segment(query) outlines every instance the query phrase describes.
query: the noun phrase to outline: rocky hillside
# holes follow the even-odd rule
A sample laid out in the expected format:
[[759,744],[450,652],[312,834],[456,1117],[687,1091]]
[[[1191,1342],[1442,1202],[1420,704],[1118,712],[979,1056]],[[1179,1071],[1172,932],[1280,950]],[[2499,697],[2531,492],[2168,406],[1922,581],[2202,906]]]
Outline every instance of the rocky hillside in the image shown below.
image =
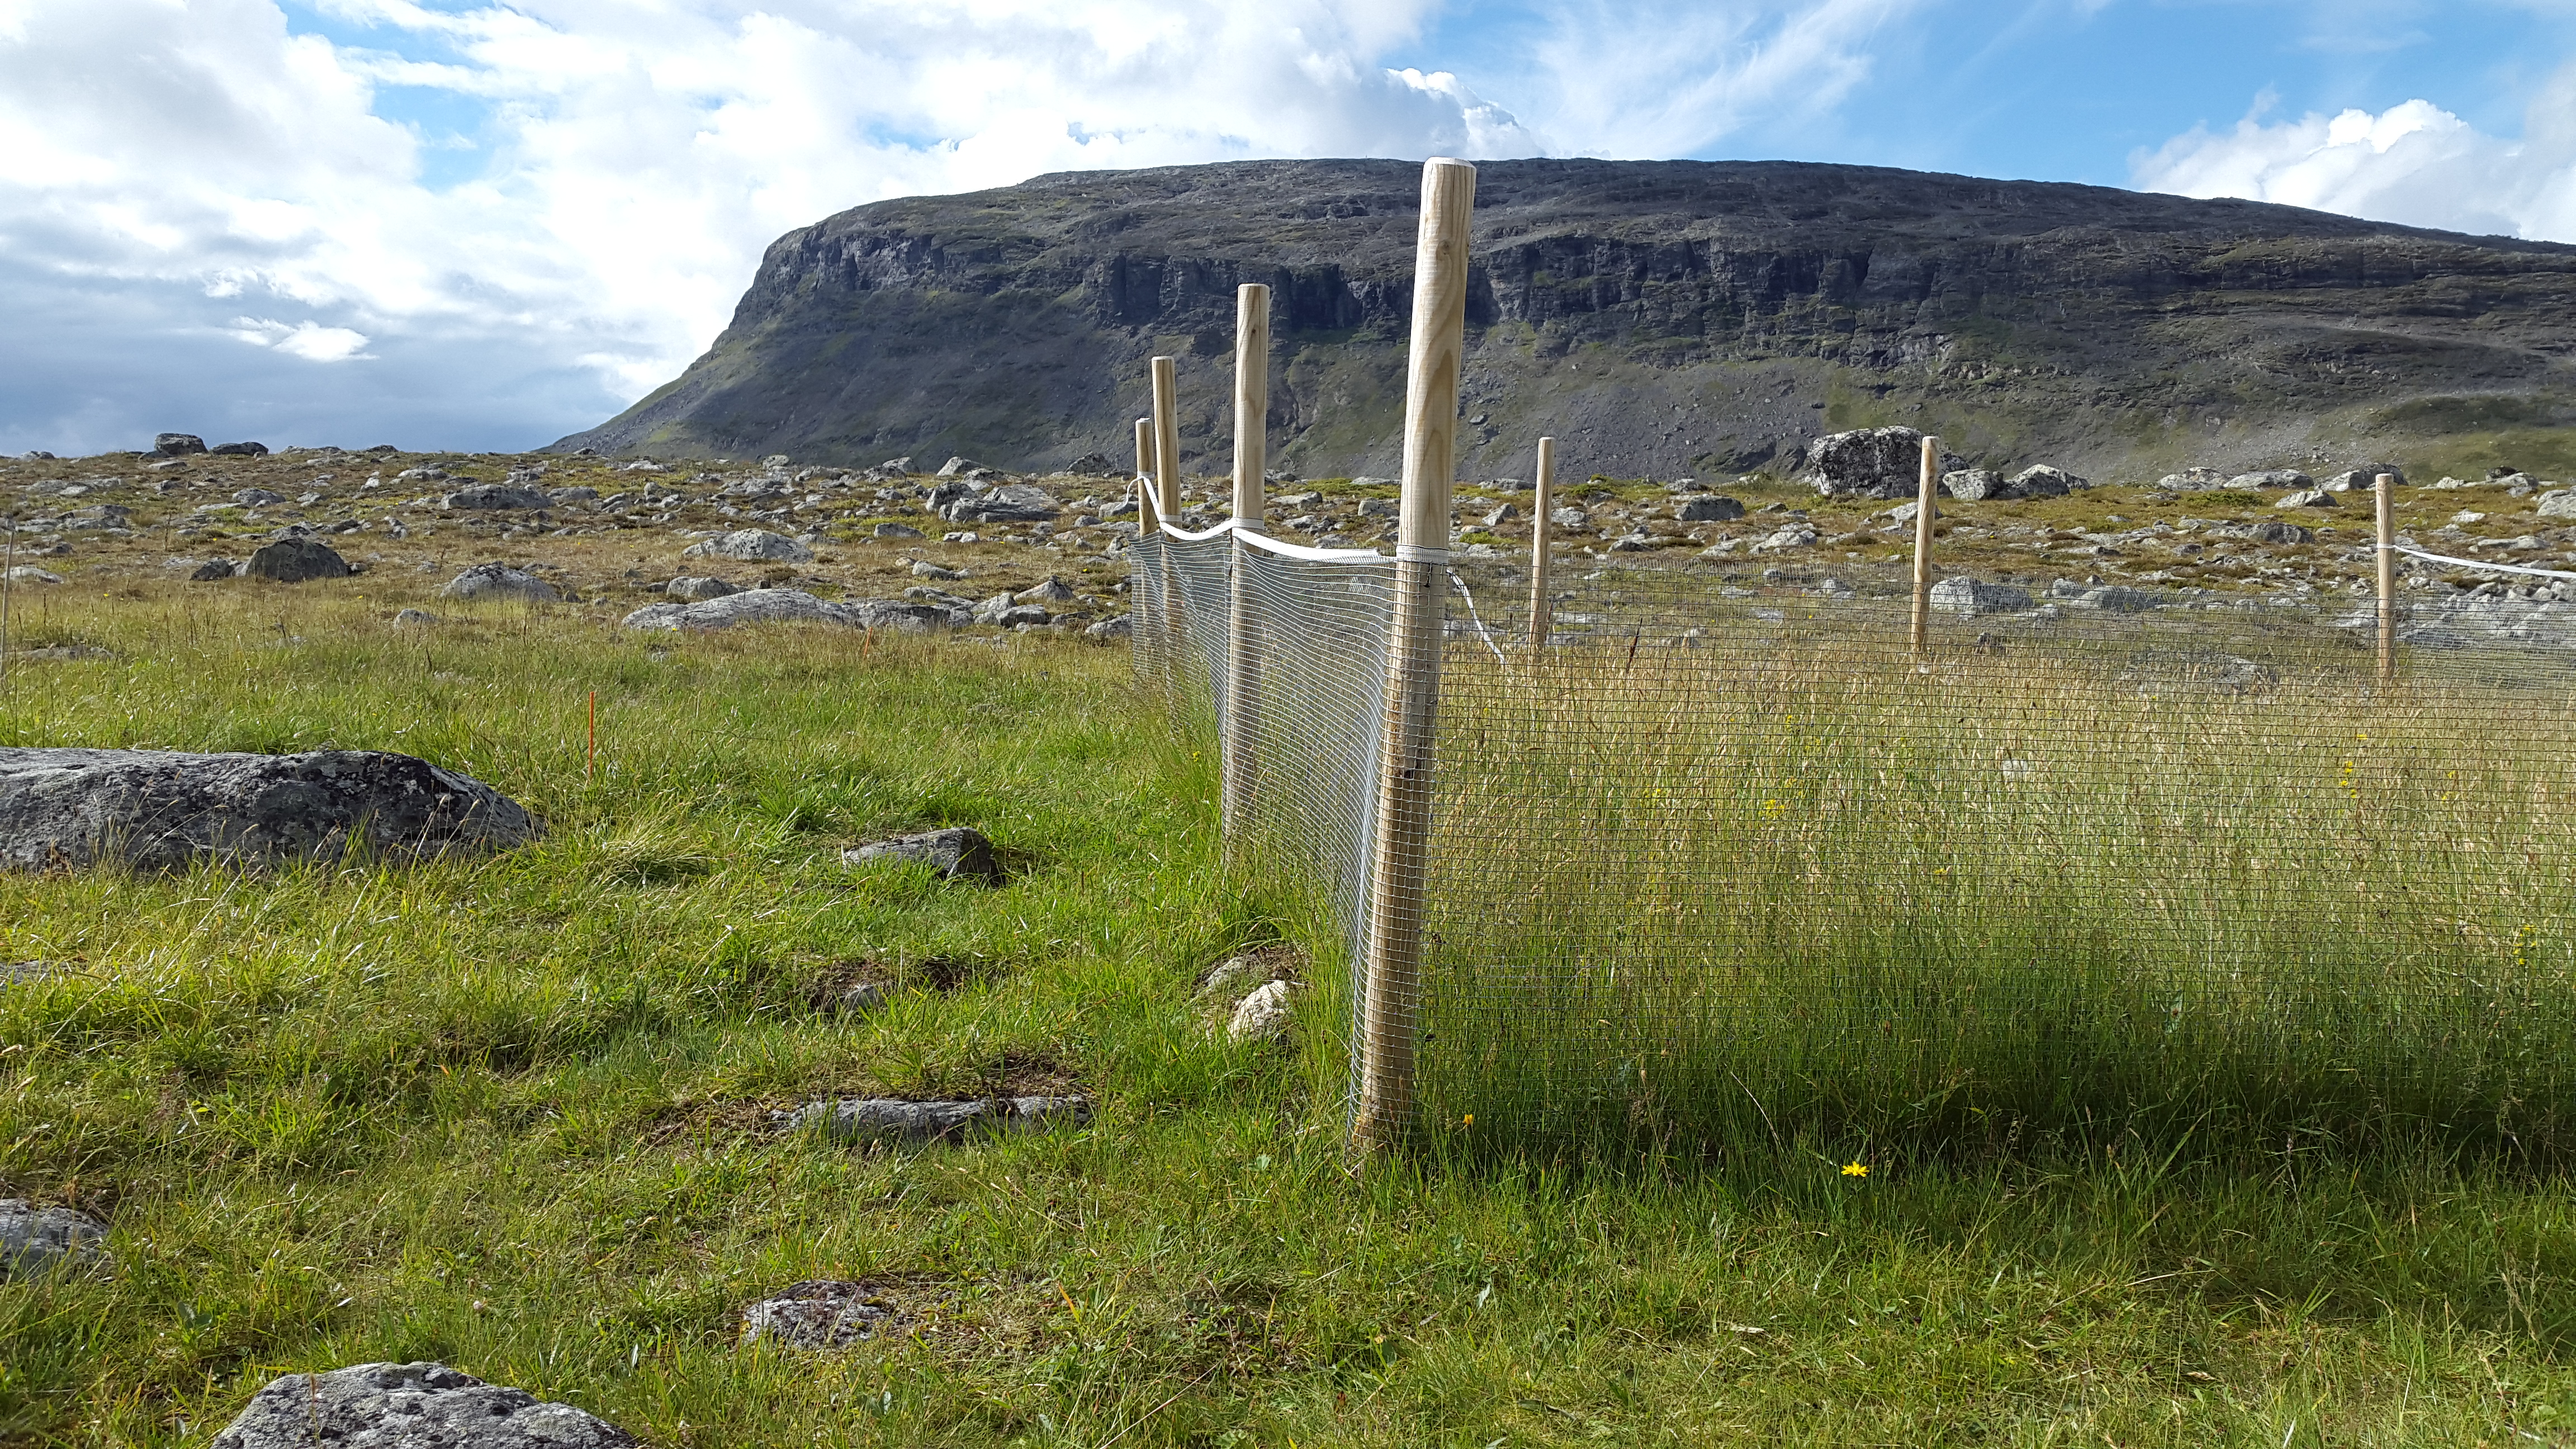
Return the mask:
[[[2502,465],[2575,472],[2576,247],[2407,229],[2276,206],[1824,164],[1543,161],[1490,162],[1481,168],[1462,471],[1469,477],[1526,474],[1533,437],[1554,432],[1573,473],[1664,477],[1777,470],[1818,433],[1892,422],[1937,429],[1965,461],[2006,469],[2044,460],[2114,480],[2198,464],[2233,470],[2387,456],[2425,475]],[[831,463],[956,454],[1035,471],[1097,452],[1125,465],[1151,354],[1183,355],[1184,439],[1194,471],[1223,468],[1234,287],[1259,280],[1274,288],[1272,450],[1278,466],[1311,477],[1394,471],[1418,168],[1401,162],[1319,160],[1058,175],[991,192],[877,202],[788,234],[770,248],[731,325],[684,374],[608,423],[557,445],[687,456],[791,455]]]

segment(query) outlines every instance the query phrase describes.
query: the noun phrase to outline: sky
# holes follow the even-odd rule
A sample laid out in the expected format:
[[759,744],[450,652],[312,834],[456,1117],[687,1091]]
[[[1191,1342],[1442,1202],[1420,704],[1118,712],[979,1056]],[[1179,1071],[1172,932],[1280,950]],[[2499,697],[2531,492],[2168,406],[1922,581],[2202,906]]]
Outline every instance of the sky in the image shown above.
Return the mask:
[[1520,0],[765,0],[0,0],[0,452],[146,448],[159,430],[271,443],[515,451],[597,423],[675,375],[720,333],[768,243],[786,231],[870,200],[1007,185],[1043,172],[1295,156],[1791,159],[1857,163],[2283,202],[2418,226],[2576,242],[2576,0]]

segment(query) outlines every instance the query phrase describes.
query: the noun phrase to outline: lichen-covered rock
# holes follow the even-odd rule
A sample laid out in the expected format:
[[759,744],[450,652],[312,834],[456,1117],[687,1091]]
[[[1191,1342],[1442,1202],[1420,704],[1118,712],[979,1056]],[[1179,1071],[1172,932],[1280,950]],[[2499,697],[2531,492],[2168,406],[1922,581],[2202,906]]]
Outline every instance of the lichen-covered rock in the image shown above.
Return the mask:
[[928,865],[950,879],[997,884],[1003,875],[988,838],[972,827],[950,827],[932,831],[903,835],[854,847],[842,852],[845,865],[863,865],[882,860],[904,860]]
[[728,628],[739,624],[806,622],[917,633],[945,627],[962,627],[972,621],[970,612],[926,604],[886,600],[866,600],[834,603],[800,589],[751,589],[692,603],[662,603],[643,606],[626,617],[624,627],[640,629],[693,630]]
[[772,1122],[782,1130],[815,1127],[836,1138],[930,1141],[961,1135],[971,1128],[1021,1132],[1061,1124],[1079,1124],[1089,1119],[1089,1100],[1079,1096],[1034,1096],[934,1101],[853,1098],[812,1102],[793,1110],[772,1113]]
[[869,1340],[898,1321],[898,1314],[862,1283],[839,1280],[807,1280],[744,1307],[740,1342],[745,1345],[765,1340],[788,1348],[834,1349]]
[[684,602],[700,602],[730,596],[745,591],[740,587],[718,577],[682,575],[674,578],[666,585],[665,592],[673,599]]
[[[103,1258],[106,1225],[87,1214],[68,1207],[35,1207],[26,1199],[0,1199],[0,1278],[28,1277],[80,1267]],[[9,979],[10,972],[0,967],[0,984]]]
[[791,538],[763,529],[743,529],[702,540],[683,551],[683,557],[707,557],[751,561],[788,562],[812,562],[814,555],[811,549]]
[[244,570],[248,576],[286,583],[350,576],[354,571],[335,550],[309,537],[292,536],[265,545],[251,553]]
[[499,562],[475,565],[462,572],[439,590],[442,597],[457,600],[511,600],[533,603],[551,603],[560,601],[561,596],[554,586],[538,576]]
[[2031,609],[2034,605],[2030,594],[2022,588],[1957,576],[1935,582],[1929,593],[1930,607],[1969,617],[1987,613],[2016,612]]
[[1295,992],[1294,982],[1273,979],[1246,995],[1237,1005],[1228,1023],[1227,1036],[1236,1041],[1281,1039],[1287,1035],[1292,1024],[1292,1009]]
[[460,510],[534,510],[548,508],[552,501],[544,492],[531,487],[509,484],[471,483],[446,495],[442,502],[446,508]]
[[317,1375],[291,1374],[263,1386],[227,1428],[212,1440],[212,1449],[313,1449],[317,1444],[336,1449],[627,1449],[638,1441],[624,1431],[573,1406],[539,1400],[523,1390],[492,1385],[436,1362],[362,1364]]
[[377,751],[321,751],[289,755],[85,749],[0,748],[0,869],[78,868],[116,859],[138,869],[173,869],[201,860],[248,866],[295,858],[338,859],[349,854],[414,857],[514,846],[535,837],[540,827],[523,807],[482,783],[408,755]]
[[[1892,499],[1915,496],[1919,492],[1923,435],[1915,429],[1892,426],[1849,431],[1820,437],[1808,446],[1802,458],[1801,478],[1823,496]],[[1939,466],[1949,469],[1954,460],[1945,458]]]

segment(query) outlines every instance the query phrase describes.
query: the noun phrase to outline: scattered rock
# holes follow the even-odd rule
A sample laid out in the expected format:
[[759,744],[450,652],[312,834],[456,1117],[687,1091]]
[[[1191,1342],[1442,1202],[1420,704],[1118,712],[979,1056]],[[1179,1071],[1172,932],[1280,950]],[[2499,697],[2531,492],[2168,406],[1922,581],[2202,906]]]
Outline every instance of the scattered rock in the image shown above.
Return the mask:
[[31,1277],[88,1266],[104,1257],[105,1225],[87,1214],[68,1207],[35,1207],[26,1199],[0,1199],[0,1279]]
[[1400,500],[1380,498],[1365,498],[1358,503],[1357,512],[1362,517],[1399,518],[1401,513]]
[[947,878],[991,885],[1000,883],[1003,874],[987,837],[972,827],[954,827],[899,836],[846,849],[843,853],[844,864],[855,866],[888,859],[915,861],[932,867]]
[[492,562],[474,566],[462,572],[439,590],[441,597],[457,600],[514,600],[532,603],[552,603],[560,601],[561,596],[554,586],[537,576],[499,562]]
[[1130,615],[1119,615],[1093,624],[1084,630],[1086,638],[1104,642],[1132,639],[1132,621]]
[[339,859],[354,849],[372,856],[424,857],[522,844],[540,830],[526,809],[484,784],[407,755],[375,751],[323,751],[286,755],[60,748],[0,748],[0,869],[79,868],[114,859],[140,870],[178,869],[201,859],[248,867],[291,858]]
[[800,1282],[745,1307],[739,1342],[746,1345],[765,1340],[785,1347],[815,1350],[839,1349],[868,1340],[897,1325],[898,1315],[864,1284],[849,1281],[811,1280]]
[[2375,491],[2377,475],[2390,474],[2398,486],[2404,486],[2407,481],[2403,471],[2395,465],[2383,463],[2367,463],[2328,478],[2321,487],[2332,492],[2357,491],[2367,492]]
[[2539,516],[2554,518],[2576,518],[2576,490],[2561,489],[2542,493],[2539,497],[2536,505]]
[[2226,487],[2238,489],[2286,488],[2297,489],[2309,489],[2313,487],[2313,479],[2303,472],[2293,469],[2262,470],[2235,475],[2227,480]]
[[1551,511],[1548,522],[1554,527],[1571,530],[1582,530],[1588,528],[1590,521],[1589,515],[1582,509],[1570,506],[1561,506]]
[[810,549],[792,539],[764,529],[744,529],[703,540],[684,550],[683,557],[712,557],[747,561],[812,562],[814,555]]
[[2115,585],[2095,587],[2076,593],[2068,602],[2076,607],[2126,613],[2143,612],[2156,608],[2156,598],[2146,591]]
[[474,483],[449,493],[443,499],[444,508],[461,510],[534,510],[548,508],[552,501],[544,492],[527,486],[508,484]]
[[[1091,452],[1076,458],[1068,467],[1067,472],[1079,476],[1103,477],[1116,475],[1120,470],[1107,456],[1096,452]],[[1292,478],[1285,481],[1296,481]]]
[[195,568],[189,576],[192,581],[212,581],[233,578],[241,572],[241,566],[233,560],[216,558],[206,561]]
[[153,451],[158,454],[172,457],[189,454],[203,454],[208,450],[200,437],[181,433],[161,433],[156,436]]
[[2005,497],[2006,484],[2001,474],[1990,469],[1968,469],[1944,473],[1939,484],[1951,497],[1960,501],[1982,501]]
[[841,1014],[855,1016],[870,1016],[885,1008],[888,998],[883,986],[873,982],[859,982],[840,991],[832,1000],[832,1008]]
[[1080,595],[1058,577],[1052,574],[1038,584],[1010,597],[1022,604],[1061,605],[1077,602]]
[[571,1405],[541,1401],[522,1390],[492,1385],[435,1362],[361,1364],[319,1375],[293,1374],[270,1381],[212,1443],[211,1449],[310,1449],[325,1443],[336,1449],[626,1449],[638,1443],[631,1435]]
[[716,576],[683,576],[672,578],[664,590],[670,597],[687,602],[698,602],[726,597],[743,592],[741,588]]
[[251,554],[243,571],[248,576],[286,583],[350,576],[354,571],[336,551],[312,538],[299,536],[281,539],[263,546]]
[[0,578],[14,584],[41,585],[57,585],[66,582],[63,576],[33,565],[17,565],[0,571]]
[[287,499],[282,495],[266,489],[254,487],[240,490],[233,495],[233,501],[246,507],[259,507],[285,503]]
[[912,564],[911,572],[914,577],[943,581],[954,581],[968,577],[966,571],[947,568],[926,560],[917,560]]
[[839,1138],[926,1141],[958,1136],[973,1126],[1011,1132],[1087,1122],[1091,1113],[1088,1099],[1078,1096],[1020,1096],[1007,1098],[917,1102],[892,1099],[846,1099],[810,1102],[800,1108],[772,1113],[772,1122],[783,1130],[814,1127]]
[[2223,486],[2228,482],[2227,475],[2214,468],[2196,466],[2160,478],[2156,486],[2161,489],[2172,491],[2205,491]]
[[1732,521],[1744,517],[1747,510],[1737,499],[1713,494],[1697,494],[1677,497],[1674,504],[1675,519],[1683,523]]
[[960,456],[951,456],[936,472],[937,477],[946,478],[956,477],[966,472],[982,470],[986,467]]
[[217,445],[207,450],[211,455],[248,457],[267,456],[270,451],[264,444],[253,441],[244,441]]
[[884,600],[867,600],[833,603],[801,590],[786,588],[750,589],[698,602],[650,604],[636,610],[623,620],[624,627],[640,629],[693,630],[726,628],[741,624],[809,622],[914,633],[945,627],[961,627],[972,620],[966,612],[933,605]]
[[545,495],[551,504],[558,506],[574,506],[595,503],[600,496],[596,488],[585,486],[565,486],[544,491]]
[[1819,537],[1817,530],[1804,523],[1794,523],[1776,530],[1750,546],[1752,552],[1778,552],[1813,545]]
[[2339,507],[2332,493],[2314,489],[2306,489],[2289,493],[2278,499],[2274,506],[2280,509],[2303,508],[2320,508],[2331,509]]
[[952,523],[998,523],[1047,521],[1059,516],[1061,511],[1051,496],[1033,484],[1007,484],[980,494],[971,494],[948,504],[941,515]]
[[873,527],[872,536],[882,539],[916,540],[925,538],[926,534],[920,529],[898,522],[881,522]]
[[1292,982],[1273,979],[1241,999],[1228,1022],[1227,1035],[1235,1041],[1283,1039],[1292,1026],[1292,1006],[1295,988]]
[[1518,520],[1521,516],[1520,509],[1513,503],[1505,502],[1483,515],[1481,522],[1483,527],[1492,528]]
[[2026,590],[2012,586],[1981,581],[1965,576],[1956,576],[1937,581],[1929,590],[1929,602],[1933,608],[1951,611],[1967,618],[1982,614],[2025,611],[2033,608],[2033,600]]
[[406,608],[399,611],[392,621],[392,627],[399,629],[425,628],[435,626],[439,621],[437,616],[416,608]]

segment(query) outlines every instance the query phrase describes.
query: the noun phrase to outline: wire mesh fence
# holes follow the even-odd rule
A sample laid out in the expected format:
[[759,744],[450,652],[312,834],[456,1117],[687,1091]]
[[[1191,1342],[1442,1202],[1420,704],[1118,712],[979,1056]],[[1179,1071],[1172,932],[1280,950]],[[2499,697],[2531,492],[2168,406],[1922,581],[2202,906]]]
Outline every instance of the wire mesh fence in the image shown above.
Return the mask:
[[[2570,930],[2576,716],[2568,697],[2576,622],[2511,589],[2407,611],[2394,685],[2379,683],[2369,607],[2206,600],[1934,616],[1926,652],[1908,651],[1906,598],[1731,588],[1688,570],[1608,569],[1565,581],[1546,648],[1530,650],[1524,575],[1490,566],[1456,573],[1443,663],[1417,1035],[1418,1126],[1521,1138],[1612,1136],[1680,1144],[1817,1133],[2006,1136],[2036,1127],[2232,1118],[2356,1131],[2407,1126],[2553,1141],[2576,1083],[2576,937]],[[1324,887],[1358,957],[1363,954],[1393,560],[1280,552],[1218,535],[1139,547],[1135,592],[1179,601],[1169,621],[1138,610],[1139,657],[1185,659],[1172,683],[1213,700],[1222,726],[1233,571],[1243,567],[1259,659],[1248,815],[1228,825]]]

